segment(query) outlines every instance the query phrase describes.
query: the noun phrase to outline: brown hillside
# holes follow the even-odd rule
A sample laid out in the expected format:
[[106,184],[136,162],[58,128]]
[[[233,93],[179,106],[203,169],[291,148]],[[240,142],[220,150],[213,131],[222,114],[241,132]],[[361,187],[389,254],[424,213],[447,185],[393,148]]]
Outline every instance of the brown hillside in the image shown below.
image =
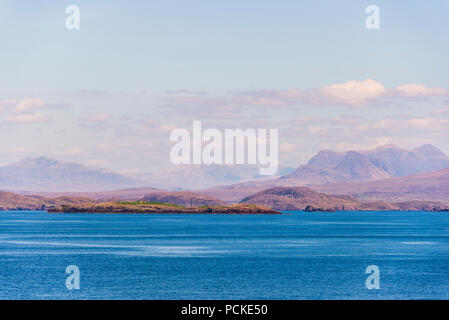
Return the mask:
[[449,168],[436,171],[423,173],[402,177],[386,179],[368,182],[350,182],[317,186],[310,187],[315,191],[322,192],[329,194],[339,194],[352,195],[362,200],[406,201],[417,200],[423,200],[428,201],[432,200],[439,201],[449,201]]
[[45,209],[51,207],[63,205],[74,205],[87,204],[95,202],[94,200],[85,198],[75,197],[60,197],[52,199],[39,196],[26,196],[8,192],[0,192],[0,210],[38,210]]
[[394,203],[390,203],[382,201],[363,202],[357,200],[350,196],[344,195],[329,195],[316,192],[306,187],[275,187],[257,193],[251,196],[244,198],[240,203],[248,203],[266,206],[278,210],[292,211],[295,210],[318,211],[394,211],[415,210],[438,211],[445,211],[449,210],[449,206],[437,201],[418,201]]

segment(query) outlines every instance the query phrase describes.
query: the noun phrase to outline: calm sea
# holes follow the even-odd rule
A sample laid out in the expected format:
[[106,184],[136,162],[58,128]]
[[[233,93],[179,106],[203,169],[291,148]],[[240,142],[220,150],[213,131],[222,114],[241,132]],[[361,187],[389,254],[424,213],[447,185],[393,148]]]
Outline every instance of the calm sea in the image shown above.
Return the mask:
[[[353,212],[319,213],[292,212],[284,215],[156,215],[50,214],[43,212],[0,212],[0,299],[449,299],[449,213],[401,212]],[[80,271],[80,290],[66,289],[66,268],[70,265],[77,265]],[[368,276],[365,272],[368,265],[377,265],[380,271],[380,289],[367,290],[365,283]]]

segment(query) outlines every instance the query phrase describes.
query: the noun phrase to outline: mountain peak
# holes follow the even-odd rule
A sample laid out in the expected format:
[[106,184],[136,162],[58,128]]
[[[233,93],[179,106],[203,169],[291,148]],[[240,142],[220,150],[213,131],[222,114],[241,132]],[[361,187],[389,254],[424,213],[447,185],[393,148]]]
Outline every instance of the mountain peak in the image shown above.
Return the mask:
[[344,158],[344,153],[328,150],[320,150],[315,156],[311,158],[307,164],[308,165],[320,167],[324,167],[336,165]]
[[20,166],[47,167],[56,165],[62,163],[54,159],[48,158],[44,156],[39,156],[41,157],[27,158],[26,158],[22,160],[11,165],[12,166]]
[[413,153],[423,156],[428,157],[437,157],[441,156],[442,157],[446,156],[440,149],[430,144],[426,144],[412,150]]
[[349,160],[352,159],[364,159],[364,157],[360,152],[354,151],[348,151],[345,156],[345,159]]

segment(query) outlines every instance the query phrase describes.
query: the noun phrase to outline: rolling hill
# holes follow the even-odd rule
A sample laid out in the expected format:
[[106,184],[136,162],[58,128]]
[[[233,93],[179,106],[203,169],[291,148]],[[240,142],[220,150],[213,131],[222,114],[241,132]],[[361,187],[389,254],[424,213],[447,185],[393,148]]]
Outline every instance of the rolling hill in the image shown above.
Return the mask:
[[363,202],[347,195],[331,195],[317,192],[305,187],[274,187],[257,193],[243,199],[240,203],[261,205],[272,208],[276,210],[284,210],[291,211],[295,210],[316,211],[389,211],[417,210],[438,211],[449,211],[449,206],[439,201],[388,202],[380,201]]
[[40,210],[56,206],[67,205],[81,205],[94,203],[95,201],[92,199],[77,197],[66,197],[48,198],[40,196],[28,196],[7,192],[0,192],[0,210]]

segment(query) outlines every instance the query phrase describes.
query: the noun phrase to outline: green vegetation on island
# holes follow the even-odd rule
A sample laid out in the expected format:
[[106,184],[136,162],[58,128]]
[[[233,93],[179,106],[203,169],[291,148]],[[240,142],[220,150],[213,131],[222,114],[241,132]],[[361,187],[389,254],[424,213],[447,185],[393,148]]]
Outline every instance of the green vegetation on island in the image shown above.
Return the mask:
[[57,213],[165,213],[194,214],[282,214],[279,211],[263,206],[251,204],[236,204],[216,206],[187,207],[174,204],[148,202],[144,201],[116,201],[114,202],[109,202],[93,204],[66,205],[62,205],[58,207],[48,209],[48,212]]

